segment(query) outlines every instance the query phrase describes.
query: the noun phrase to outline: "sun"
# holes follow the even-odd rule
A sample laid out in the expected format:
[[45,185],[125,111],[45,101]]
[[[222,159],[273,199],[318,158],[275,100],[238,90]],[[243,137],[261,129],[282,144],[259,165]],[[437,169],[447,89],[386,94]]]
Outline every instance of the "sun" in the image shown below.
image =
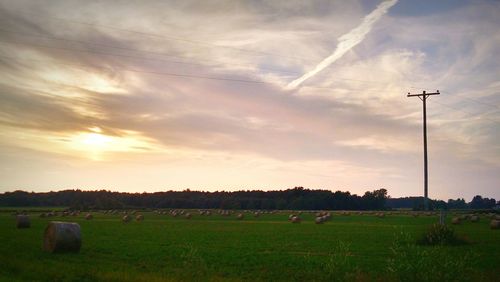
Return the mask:
[[110,151],[113,149],[115,141],[113,137],[108,135],[102,134],[102,130],[98,127],[91,127],[88,132],[81,132],[73,136],[71,144],[73,148],[81,152],[84,152],[85,155],[91,159],[96,160],[103,160],[103,153]]
[[86,131],[80,131],[73,134],[67,139],[71,140],[67,144],[72,151],[76,152],[80,156],[100,161],[111,158],[117,154],[133,153],[148,152],[159,148],[154,145],[154,141],[134,131],[120,130],[115,130],[113,131],[120,133],[116,135],[106,135],[104,131],[98,126],[88,127]]
[[82,144],[97,148],[104,148],[109,145],[112,141],[112,138],[108,136],[103,135],[99,133],[84,133],[82,137],[82,141],[81,139]]

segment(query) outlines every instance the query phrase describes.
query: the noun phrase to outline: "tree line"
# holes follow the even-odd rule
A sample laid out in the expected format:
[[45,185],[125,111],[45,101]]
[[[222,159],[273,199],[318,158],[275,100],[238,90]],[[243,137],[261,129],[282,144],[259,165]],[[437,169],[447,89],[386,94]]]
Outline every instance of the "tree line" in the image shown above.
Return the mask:
[[[115,192],[104,190],[89,191],[75,190],[68,190],[40,193],[22,191],[6,192],[0,195],[0,206],[17,207],[60,206],[83,210],[88,209],[114,209],[137,208],[167,208],[228,209],[236,209],[291,210],[381,210],[395,208],[409,208],[418,209],[422,207],[423,199],[419,197],[391,199],[387,194],[387,189],[381,189],[365,192],[363,196],[340,191],[333,192],[329,190],[314,190],[296,187],[292,189],[272,191],[251,190],[230,192],[224,191],[209,192],[185,190],[181,191],[172,191],[149,193],[135,193]],[[465,203],[464,199],[451,200],[447,203],[443,201],[431,201],[431,208],[477,208],[486,209],[491,208],[498,204],[495,200],[476,196],[471,203]]]

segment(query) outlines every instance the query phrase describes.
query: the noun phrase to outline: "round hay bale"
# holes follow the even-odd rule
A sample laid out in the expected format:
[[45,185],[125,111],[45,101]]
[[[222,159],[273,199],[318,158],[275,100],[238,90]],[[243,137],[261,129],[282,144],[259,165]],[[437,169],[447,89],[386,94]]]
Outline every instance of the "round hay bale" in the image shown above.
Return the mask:
[[131,216],[127,214],[128,215],[124,215],[122,218],[122,220],[125,224],[126,223],[130,222],[132,218],[131,217]]
[[82,243],[81,236],[80,226],[76,223],[66,222],[50,222],[46,228],[44,233],[43,250],[53,253],[72,252],[79,252]]
[[492,220],[491,220],[490,224],[490,228],[493,229],[499,229],[500,227],[500,220],[494,220],[496,219]]
[[479,221],[479,217],[475,215],[471,215],[473,216],[470,216],[470,221],[473,222],[478,222]]
[[453,217],[452,220],[452,224],[457,225],[461,223],[460,218],[458,217]]
[[92,220],[93,219],[93,215],[89,213],[87,213],[85,217],[86,220]]
[[301,218],[298,216],[294,216],[291,218],[291,222],[294,223],[299,223],[301,222]]
[[237,216],[238,221],[239,220],[242,220],[244,218],[244,214],[243,213],[239,213]]
[[16,224],[17,228],[30,228],[30,219],[28,215],[17,215],[16,218]]
[[315,223],[318,224],[323,224],[324,222],[325,221],[323,216],[319,216],[321,217],[316,217],[315,219]]
[[140,214],[135,217],[136,221],[143,221],[144,220],[144,216],[141,214]]
[[191,219],[192,216],[191,213],[187,213],[183,216],[187,219]]

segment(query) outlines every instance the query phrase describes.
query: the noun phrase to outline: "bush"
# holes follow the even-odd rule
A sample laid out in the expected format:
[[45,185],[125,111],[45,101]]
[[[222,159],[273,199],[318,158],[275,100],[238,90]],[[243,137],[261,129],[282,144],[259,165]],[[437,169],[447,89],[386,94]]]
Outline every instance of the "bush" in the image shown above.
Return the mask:
[[484,280],[480,273],[474,271],[478,255],[469,250],[459,249],[450,246],[438,245],[431,248],[415,244],[415,240],[408,234],[404,232],[400,232],[396,237],[391,248],[392,254],[388,260],[386,269],[389,276],[387,280],[402,281],[479,281]]
[[424,245],[460,245],[469,243],[465,239],[458,237],[454,231],[454,229],[447,225],[433,224],[426,231],[417,241],[417,244]]

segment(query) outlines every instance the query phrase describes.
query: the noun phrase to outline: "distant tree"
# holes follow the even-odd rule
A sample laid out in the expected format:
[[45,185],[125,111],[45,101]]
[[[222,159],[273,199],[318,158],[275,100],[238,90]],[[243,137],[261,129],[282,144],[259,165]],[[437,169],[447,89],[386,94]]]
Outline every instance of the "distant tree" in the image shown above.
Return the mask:
[[[242,209],[285,209],[308,210],[379,210],[389,208],[414,207],[420,209],[423,197],[389,198],[386,189],[380,189],[372,191],[368,191],[362,196],[341,191],[317,190],[312,190],[301,187],[279,191],[245,190],[230,192],[220,191],[212,192],[190,191],[192,190],[159,192],[153,193],[122,193],[103,190],[93,191],[71,190],[43,193],[31,193],[19,190],[11,192],[0,193],[0,206],[66,206],[79,210],[92,209],[152,208]],[[443,208],[460,209],[464,208],[489,209],[498,204],[495,199],[484,198],[478,195],[473,198],[471,203],[467,204],[464,199],[450,200],[446,203],[442,201],[430,200],[432,208]]]
[[472,200],[469,204],[469,207],[473,209],[482,209],[483,207],[483,200],[482,196],[478,195],[475,195]]
[[463,198],[459,198],[455,200],[451,199],[449,199],[447,203],[448,209],[465,209],[469,207]]
[[472,200],[469,204],[469,207],[472,209],[490,209],[496,206],[496,200],[492,198],[493,199],[485,198],[481,197],[483,196],[477,195],[475,196],[474,196]]
[[376,210],[383,209],[385,208],[386,204],[387,194],[387,190],[385,189],[378,189],[380,190],[375,190],[371,192],[366,191],[362,198],[362,201],[364,209]]

